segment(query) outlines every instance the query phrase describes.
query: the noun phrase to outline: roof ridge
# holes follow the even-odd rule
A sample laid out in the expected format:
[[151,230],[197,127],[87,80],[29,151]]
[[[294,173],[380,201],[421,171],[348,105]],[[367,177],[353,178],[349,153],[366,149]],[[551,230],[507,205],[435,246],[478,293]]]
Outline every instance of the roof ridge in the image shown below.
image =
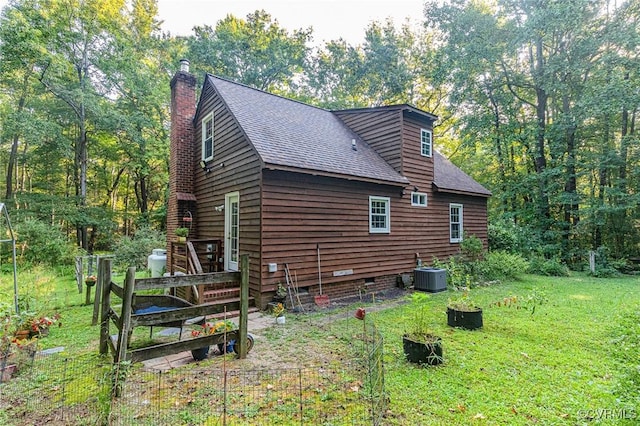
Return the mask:
[[381,105],[372,107],[363,107],[343,109],[335,110],[331,110],[332,113],[352,113],[371,112],[375,112],[385,110],[399,110],[403,111],[407,110],[413,112],[423,115],[434,121],[438,119],[438,116],[408,103],[402,103],[400,104]]
[[333,111],[314,105],[309,104],[299,100],[290,98],[285,96],[273,93],[251,86],[247,84],[231,80],[230,78],[223,77],[210,73],[206,73],[207,77],[210,77],[216,79],[239,86],[271,96],[279,98],[290,102],[294,102],[302,105],[320,110],[326,112],[333,113]]

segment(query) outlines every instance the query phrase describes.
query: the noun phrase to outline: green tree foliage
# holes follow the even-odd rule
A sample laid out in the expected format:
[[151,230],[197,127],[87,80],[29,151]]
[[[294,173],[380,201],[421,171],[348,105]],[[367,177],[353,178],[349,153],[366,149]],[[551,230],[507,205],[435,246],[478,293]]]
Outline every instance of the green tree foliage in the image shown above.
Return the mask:
[[104,0],[89,2],[70,0],[13,0],[2,12],[0,31],[0,70],[2,74],[0,108],[0,144],[8,147],[5,195],[9,206],[21,209],[20,218],[32,218],[35,210],[50,210],[51,202],[32,194],[46,194],[57,201],[55,219],[68,233],[76,228],[78,245],[91,251],[95,248],[110,249],[115,222],[127,234],[139,223],[147,222],[153,211],[164,211],[168,163],[168,103],[169,63],[176,64],[176,58],[171,56],[179,43],[159,35],[156,0]]
[[312,48],[312,29],[285,30],[269,13],[259,10],[242,19],[229,15],[215,24],[196,27],[190,37],[174,37],[159,32],[156,0],[11,0],[0,16],[0,160],[5,168],[4,194],[12,208],[21,208],[20,217],[45,221],[75,237],[82,248],[109,248],[116,228],[127,236],[140,224],[164,222],[167,170],[169,80],[182,56],[190,59],[196,76],[203,70],[256,87],[332,109],[408,103],[441,116],[435,129],[437,149],[490,189],[490,249],[534,257],[533,264],[552,270],[557,259],[577,264],[587,250],[605,246],[618,256],[638,256],[640,242],[639,219],[640,156],[636,120],[640,99],[639,21],[640,7],[635,0],[496,0],[435,0],[425,2],[424,28],[396,27],[392,21],[374,22],[364,29],[364,43],[353,46],[340,38]]
[[17,252],[17,259],[20,264],[24,266],[38,264],[44,264],[50,266],[72,265],[76,252],[74,246],[68,242],[65,232],[57,226],[51,226],[51,224],[37,219],[28,219],[24,221],[17,223],[15,228]]
[[224,19],[219,21],[214,28],[207,25],[194,28],[195,36],[188,38],[189,56],[196,67],[223,77],[263,90],[280,93],[293,93],[296,87],[295,78],[303,69],[309,50],[306,44],[310,41],[311,29],[299,29],[290,34],[275,21],[264,11],[257,11],[248,15],[246,20],[229,15]]
[[115,260],[116,265],[121,271],[125,271],[127,267],[134,266],[139,269],[145,269],[148,256],[151,254],[153,249],[162,248],[166,246],[166,236],[162,233],[149,227],[141,226],[133,236],[124,236],[116,243],[115,250],[116,255]]
[[637,193],[628,182],[634,180],[638,162],[629,147],[637,138],[632,125],[640,99],[637,92],[627,85],[637,81],[637,32],[632,24],[638,20],[638,8],[635,2],[620,2],[576,0],[562,2],[502,0],[497,2],[479,1],[429,2],[426,7],[429,22],[443,46],[438,53],[445,72],[439,73],[451,90],[450,103],[460,117],[459,140],[462,144],[454,150],[457,161],[466,163],[471,158],[482,157],[485,180],[494,190],[492,216],[512,218],[536,230],[545,257],[560,255],[564,261],[570,261],[589,247],[604,245],[615,246],[620,255],[637,252],[636,214],[631,207],[637,204]]

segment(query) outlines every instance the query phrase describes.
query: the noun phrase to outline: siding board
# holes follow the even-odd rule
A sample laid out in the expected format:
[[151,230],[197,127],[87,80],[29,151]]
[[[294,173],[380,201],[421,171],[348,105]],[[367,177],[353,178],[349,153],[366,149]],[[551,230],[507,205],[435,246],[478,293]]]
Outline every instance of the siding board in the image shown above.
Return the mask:
[[[429,208],[412,207],[410,197],[400,195],[397,190],[366,183],[350,182],[329,178],[299,175],[283,172],[265,172],[263,183],[263,202],[262,249],[263,263],[287,263],[291,270],[295,269],[300,287],[315,287],[318,280],[316,243],[320,245],[321,253],[323,285],[411,271],[415,264],[415,253],[419,253],[424,262],[429,264],[434,257],[444,258],[457,252],[459,245],[449,243],[449,202],[458,202],[464,205],[463,226],[467,232],[482,230],[474,218],[487,218],[482,212],[487,200],[470,197],[463,198],[432,193]],[[370,195],[388,196],[391,200],[391,234],[369,234],[368,211],[368,199]],[[281,273],[268,273],[263,267],[263,288],[270,288],[285,279]],[[333,271],[353,269],[353,275],[334,277]],[[482,238],[486,230],[477,235]]]
[[[463,228],[466,233],[478,235],[486,244],[486,198],[435,192],[432,185],[434,172],[433,157],[420,156],[420,128],[430,128],[431,124],[415,114],[405,114],[399,109],[335,113],[341,119],[395,169],[409,179],[410,183],[403,191],[391,186],[274,170],[263,170],[261,160],[212,86],[205,84],[195,126],[195,140],[194,165],[201,157],[201,118],[214,110],[214,159],[210,162],[211,172],[205,173],[198,167],[194,168],[194,186],[197,202],[194,238],[224,238],[224,212],[215,211],[214,206],[223,205],[225,193],[240,192],[240,253],[250,253],[250,289],[259,306],[265,306],[268,301],[261,293],[273,292],[279,282],[285,282],[282,264],[286,263],[296,273],[299,287],[309,287],[313,293],[318,284],[317,245],[321,247],[322,284],[342,290],[363,284],[366,277],[390,277],[414,269],[416,252],[429,265],[434,257],[444,258],[457,252],[460,245],[449,243],[449,203],[463,204]],[[391,232],[387,234],[369,234],[369,199],[371,195],[389,197],[391,201]],[[411,193],[416,188],[427,195],[427,207],[411,207]],[[334,277],[333,272],[352,269],[354,274]],[[267,263],[278,263],[277,273],[268,273]]]
[[250,293],[260,304],[260,280],[261,272],[260,247],[261,243],[260,228],[260,195],[261,163],[257,154],[248,142],[235,120],[211,86],[207,84],[203,90],[198,120],[195,124],[196,165],[201,157],[201,119],[214,110],[214,159],[208,163],[212,170],[206,174],[200,168],[196,168],[195,191],[197,202],[197,217],[194,238],[224,238],[224,211],[216,212],[214,206],[224,205],[225,194],[238,191],[240,195],[240,220],[239,229],[240,253],[250,253]]

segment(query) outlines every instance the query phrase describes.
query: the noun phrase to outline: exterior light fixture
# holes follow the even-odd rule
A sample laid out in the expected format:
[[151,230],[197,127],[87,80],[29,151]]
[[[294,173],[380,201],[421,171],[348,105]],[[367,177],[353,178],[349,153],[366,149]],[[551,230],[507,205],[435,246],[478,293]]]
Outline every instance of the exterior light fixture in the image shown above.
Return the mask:
[[209,173],[211,170],[207,165],[207,164],[203,159],[199,164],[201,168],[205,173]]

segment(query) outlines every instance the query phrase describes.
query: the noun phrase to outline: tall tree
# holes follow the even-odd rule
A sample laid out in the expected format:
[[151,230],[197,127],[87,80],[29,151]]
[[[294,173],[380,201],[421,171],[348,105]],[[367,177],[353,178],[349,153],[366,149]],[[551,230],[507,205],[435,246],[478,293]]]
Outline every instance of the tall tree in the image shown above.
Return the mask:
[[[118,95],[109,116],[113,121],[110,135],[115,135],[122,162],[115,175],[115,182],[107,188],[107,195],[113,194],[114,188],[125,171],[131,175],[137,208],[145,219],[148,215],[151,203],[159,201],[162,197],[163,180],[166,180],[166,160],[168,156],[167,133],[164,124],[168,119],[167,89],[169,82],[169,75],[163,72],[163,42],[159,37],[159,23],[156,18],[157,10],[156,0],[135,0],[132,5],[132,9],[128,24],[114,41],[114,48],[111,54],[102,58],[100,64],[106,75],[110,91]],[[105,201],[110,201],[108,196]]]
[[[604,89],[609,79],[619,80],[620,70],[604,65],[607,52],[630,52],[637,48],[637,36],[631,25],[622,25],[620,16],[632,22],[631,2],[573,0],[560,2],[539,0],[466,1],[454,0],[446,2],[428,2],[426,9],[430,24],[439,32],[444,66],[450,70],[447,81],[452,89],[452,106],[461,116],[461,122],[476,125],[460,128],[462,139],[485,134],[478,140],[482,146],[495,145],[502,189],[517,199],[534,201],[536,214],[527,216],[526,209],[519,207],[511,213],[534,226],[548,246],[547,255],[562,253],[567,260],[584,244],[586,235],[579,236],[583,213],[604,211],[611,202],[605,195],[612,185],[610,167],[621,131],[610,127],[620,119],[621,106],[616,106],[614,91]],[[581,176],[595,175],[597,198],[584,199],[590,188]],[[530,167],[534,173],[535,191],[527,184]],[[515,162],[522,148],[528,157],[527,163]],[[478,120],[480,111],[490,112],[493,120]],[[614,33],[626,43],[614,42],[610,35]],[[590,200],[602,206],[588,211]],[[509,176],[508,169],[525,178],[514,180],[515,175]],[[607,111],[607,115],[594,114],[597,108]],[[586,222],[604,224],[603,220],[593,219]],[[617,159],[624,158],[624,144],[619,155]],[[502,209],[509,209],[509,203],[502,202]],[[591,158],[592,149],[601,154]],[[597,157],[600,165],[589,162]],[[504,152],[512,152],[511,157],[505,157]],[[595,238],[595,244],[599,244],[602,238]],[[490,135],[492,140],[482,141]]]
[[[46,46],[47,54],[39,76],[40,82],[56,97],[67,104],[75,120],[76,129],[75,144],[74,177],[79,208],[83,209],[87,204],[88,133],[101,115],[100,111],[102,95],[106,95],[100,81],[102,74],[97,65],[100,59],[112,45],[114,29],[122,26],[123,9],[125,5],[123,0],[61,0],[57,1],[41,0],[38,9],[48,24],[50,33]],[[88,241],[87,224],[84,220],[77,224],[77,238],[79,246],[86,249]]]
[[[43,54],[42,40],[43,34],[38,28],[44,24],[29,2],[23,4],[13,4],[6,8],[0,19],[0,74],[4,89],[11,106],[7,110],[4,119],[3,136],[11,140],[5,178],[5,199],[9,200],[13,195],[15,185],[16,169],[19,142],[29,124],[27,107],[36,90],[34,85],[38,62]],[[39,22],[38,26],[30,25],[34,22]]]
[[188,40],[189,56],[196,67],[259,89],[282,93],[292,93],[296,86],[296,77],[303,69],[308,53],[307,42],[310,41],[311,29],[297,29],[291,34],[279,25],[269,14],[262,10],[249,14],[245,20],[229,15],[218,22],[214,28],[207,25],[194,28],[195,35]]

